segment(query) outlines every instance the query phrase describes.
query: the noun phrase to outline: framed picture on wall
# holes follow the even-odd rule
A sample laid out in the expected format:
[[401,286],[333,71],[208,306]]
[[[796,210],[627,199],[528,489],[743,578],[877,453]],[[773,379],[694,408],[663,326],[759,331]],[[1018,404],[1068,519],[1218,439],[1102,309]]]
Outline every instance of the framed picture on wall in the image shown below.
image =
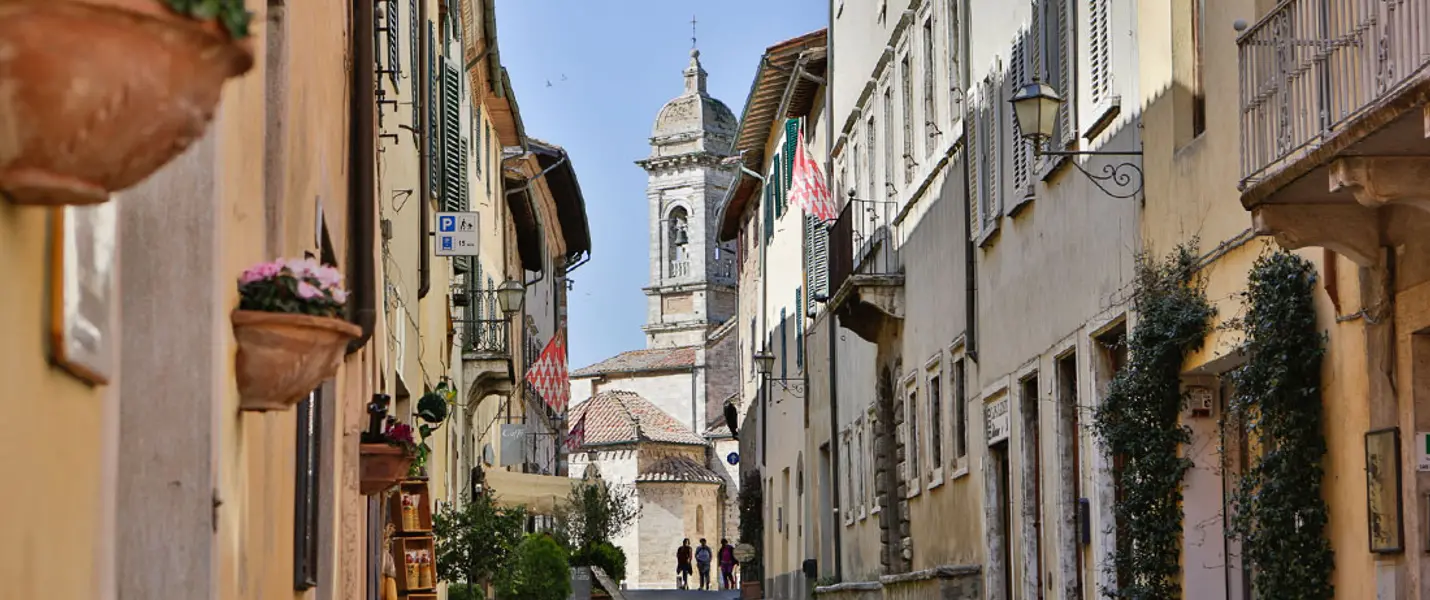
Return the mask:
[[50,298],[50,346],[52,363],[92,385],[107,385],[112,375],[115,362],[111,303],[115,301],[117,233],[117,214],[113,200],[102,204],[57,208],[52,211]]
[[1391,554],[1403,551],[1403,518],[1400,482],[1399,429],[1392,427],[1369,432],[1365,435],[1369,537],[1369,548],[1372,553]]

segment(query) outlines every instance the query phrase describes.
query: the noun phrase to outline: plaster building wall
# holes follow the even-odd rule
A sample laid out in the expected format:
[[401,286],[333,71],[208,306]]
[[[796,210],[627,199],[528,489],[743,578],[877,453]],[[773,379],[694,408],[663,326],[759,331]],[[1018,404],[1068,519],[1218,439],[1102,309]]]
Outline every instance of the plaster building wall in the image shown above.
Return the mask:
[[592,378],[573,379],[573,399],[576,398],[575,391],[579,388],[583,393],[583,400],[603,391],[623,390],[637,393],[693,431],[703,431],[704,413],[696,396],[700,391],[699,386],[704,378],[702,371],[684,371],[626,374],[614,374]]
[[[585,452],[578,452],[570,455],[570,477],[575,478],[587,478],[587,469],[593,465],[600,478],[612,486],[628,490],[634,490],[636,478],[639,472],[637,455],[639,450],[633,445],[595,449]],[[639,520],[611,542],[624,551],[627,558],[627,580],[632,588],[637,587],[635,583],[639,572],[634,566],[641,564],[640,559],[642,549],[641,532]],[[640,498],[635,494],[630,494],[628,507],[640,509]],[[666,571],[673,572],[673,565]]]
[[[692,550],[699,545],[699,538],[717,536],[711,543],[718,543],[718,534],[700,533],[710,530],[710,518],[718,513],[719,486],[712,484],[660,483],[640,483],[639,487],[641,500],[640,544],[646,551],[641,553],[639,563],[628,557],[628,564],[640,564],[640,580],[632,582],[631,588],[654,589],[671,589],[676,587],[675,574],[675,554],[683,539],[690,539]],[[691,588],[698,587],[699,574],[696,570],[689,579]],[[697,517],[704,517],[705,530],[698,526]],[[712,583],[719,572],[712,567]]]
[[[1148,188],[1142,231],[1148,247],[1161,255],[1197,236],[1206,263],[1199,272],[1206,282],[1206,294],[1217,309],[1213,331],[1200,351],[1187,358],[1184,383],[1216,389],[1217,401],[1210,417],[1192,417],[1184,411],[1183,420],[1194,432],[1192,447],[1210,447],[1186,481],[1185,492],[1183,587],[1186,597],[1240,600],[1241,565],[1233,545],[1230,557],[1221,542],[1225,526],[1222,493],[1226,486],[1216,450],[1224,434],[1219,422],[1231,388],[1224,375],[1241,362],[1236,353],[1242,334],[1220,326],[1245,312],[1240,297],[1255,259],[1273,246],[1269,238],[1256,238],[1251,217],[1242,207],[1236,185],[1242,171],[1239,160],[1242,136],[1236,113],[1215,108],[1239,103],[1240,82],[1235,29],[1212,26],[1202,28],[1200,48],[1193,43],[1193,5],[1177,1],[1164,7],[1142,8],[1140,42],[1144,139]],[[1355,264],[1346,259],[1311,249],[1296,252],[1314,263],[1321,278],[1315,294],[1319,327],[1328,333],[1321,386],[1327,448],[1323,494],[1333,513],[1326,531],[1337,556],[1332,580],[1338,597],[1376,597],[1381,562],[1364,550],[1369,530],[1365,519],[1364,432],[1373,429],[1365,392],[1371,387],[1366,370],[1364,325],[1355,319],[1339,323],[1337,317],[1360,310],[1360,282]],[[1201,5],[1204,23],[1213,24],[1258,17],[1268,6],[1251,0],[1212,0]],[[1193,127],[1194,96],[1205,97],[1205,129],[1199,132]],[[1342,303],[1338,314],[1325,287],[1334,283]],[[1335,273],[1328,269],[1328,259],[1338,263]],[[1194,65],[1198,52],[1201,57],[1199,74]]]

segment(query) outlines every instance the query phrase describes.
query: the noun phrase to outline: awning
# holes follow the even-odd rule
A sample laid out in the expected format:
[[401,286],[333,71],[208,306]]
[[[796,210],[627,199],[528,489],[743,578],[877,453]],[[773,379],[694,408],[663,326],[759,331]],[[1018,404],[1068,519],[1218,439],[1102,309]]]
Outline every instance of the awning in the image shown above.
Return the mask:
[[579,481],[568,477],[520,473],[494,469],[485,472],[486,487],[493,494],[498,506],[507,507],[525,506],[530,514],[553,515],[557,504],[563,502],[569,497],[573,484]]

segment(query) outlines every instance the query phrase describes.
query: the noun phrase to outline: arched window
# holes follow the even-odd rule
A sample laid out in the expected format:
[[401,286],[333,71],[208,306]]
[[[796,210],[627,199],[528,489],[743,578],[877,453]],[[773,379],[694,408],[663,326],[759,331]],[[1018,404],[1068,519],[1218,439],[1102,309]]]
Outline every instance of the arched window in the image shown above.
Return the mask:
[[703,506],[696,506],[696,535],[704,535],[704,515]]
[[689,274],[689,263],[687,247],[689,241],[688,226],[688,211],[683,207],[676,207],[669,212],[667,219],[667,231],[669,271],[671,277],[679,277]]

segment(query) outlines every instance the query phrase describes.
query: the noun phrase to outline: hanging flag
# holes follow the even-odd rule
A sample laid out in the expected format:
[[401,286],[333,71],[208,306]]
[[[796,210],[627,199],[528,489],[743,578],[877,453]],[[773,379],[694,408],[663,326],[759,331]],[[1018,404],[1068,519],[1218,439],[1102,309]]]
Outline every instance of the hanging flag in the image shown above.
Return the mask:
[[566,353],[563,336],[559,333],[553,336],[524,377],[556,413],[560,414],[565,412],[569,399],[569,380],[566,364]]
[[575,452],[585,445],[585,435],[586,413],[582,413],[581,417],[571,429],[568,433],[566,440],[566,449],[570,452]]
[[837,210],[819,165],[807,155],[802,133],[797,136],[796,152],[793,165],[793,170],[788,197],[791,203],[802,208],[805,212],[825,222],[834,221],[837,217]]

